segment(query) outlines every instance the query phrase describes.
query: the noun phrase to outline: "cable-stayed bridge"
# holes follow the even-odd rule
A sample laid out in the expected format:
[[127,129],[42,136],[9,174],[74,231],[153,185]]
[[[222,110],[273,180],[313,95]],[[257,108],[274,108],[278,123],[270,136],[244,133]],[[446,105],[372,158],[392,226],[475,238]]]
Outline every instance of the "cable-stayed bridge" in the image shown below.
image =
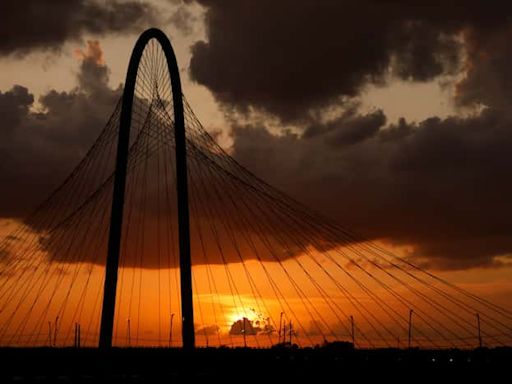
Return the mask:
[[159,30],[147,30],[138,40],[130,63],[124,93],[95,143],[68,177],[24,222],[13,222],[12,232],[0,241],[0,346],[148,346],[193,348],[197,346],[244,346],[262,348],[278,345],[312,346],[341,340],[361,348],[397,347],[402,348],[468,348],[512,345],[512,311],[462,289],[311,210],[261,180],[230,157],[203,128],[182,94],[177,63],[168,40]]

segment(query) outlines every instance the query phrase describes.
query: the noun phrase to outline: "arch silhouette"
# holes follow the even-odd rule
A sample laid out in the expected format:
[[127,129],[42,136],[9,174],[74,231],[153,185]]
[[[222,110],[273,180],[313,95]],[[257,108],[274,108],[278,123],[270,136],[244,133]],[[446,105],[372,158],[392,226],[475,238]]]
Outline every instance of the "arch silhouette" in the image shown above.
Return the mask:
[[193,349],[195,345],[193,314],[191,266],[187,175],[185,130],[183,105],[180,76],[175,53],[167,36],[160,29],[152,28],[143,32],[138,39],[131,54],[122,98],[122,102],[117,152],[110,226],[100,330],[99,347],[106,350],[112,346],[116,293],[124,207],[126,179],[133,103],[138,68],[145,48],[151,39],[156,39],[160,45],[165,55],[171,84],[173,100],[176,168],[177,202],[180,266],[180,279],[182,319],[182,337],[184,349]]

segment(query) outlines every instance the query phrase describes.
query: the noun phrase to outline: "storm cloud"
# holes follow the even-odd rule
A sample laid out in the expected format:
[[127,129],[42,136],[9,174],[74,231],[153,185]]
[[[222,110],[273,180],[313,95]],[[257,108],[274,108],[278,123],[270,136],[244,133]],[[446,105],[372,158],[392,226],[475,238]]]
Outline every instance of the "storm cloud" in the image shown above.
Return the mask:
[[[206,9],[207,39],[193,45],[190,72],[193,79],[209,88],[221,103],[240,112],[254,109],[269,113],[287,122],[300,122],[310,117],[311,111],[338,103],[345,97],[356,97],[367,84],[383,84],[389,76],[412,81],[429,81],[442,74],[452,74],[477,58],[472,55],[483,57],[481,50],[485,48],[488,37],[501,32],[511,24],[508,16],[512,10],[512,5],[503,2],[482,8],[481,1],[447,1],[442,6],[426,1],[329,1],[320,3],[308,1],[234,1],[198,0]],[[464,59],[464,39],[471,40],[474,49],[469,51],[471,57]]]
[[[512,244],[509,234],[512,205],[508,197],[512,191],[512,183],[507,175],[512,167],[510,152],[512,145],[512,116],[508,111],[487,109],[479,117],[438,119],[431,118],[414,125],[403,120],[397,125],[385,126],[380,112],[365,116],[343,118],[336,124],[330,122],[328,130],[324,126],[314,127],[316,135],[272,134],[263,126],[237,126],[233,132],[233,156],[259,176],[299,199],[333,217],[347,227],[372,239],[385,239],[396,244],[414,245],[413,256],[430,267],[443,268],[461,268],[499,264],[495,256],[510,255]],[[355,126],[361,133],[357,140],[339,139],[351,137]]]
[[[391,243],[413,245],[411,255],[420,264],[430,267],[449,269],[500,265],[500,257],[512,254],[512,244],[507,233],[512,206],[508,200],[512,185],[506,176],[512,165],[509,154],[512,143],[511,77],[512,52],[508,43],[512,37],[511,4],[503,3],[486,6],[480,1],[448,1],[440,5],[425,1],[339,1],[316,3],[308,1],[257,2],[241,1],[229,3],[212,0],[196,0],[206,8],[207,39],[193,46],[190,67],[191,78],[210,89],[232,120],[233,156],[259,176],[299,199],[333,217],[356,232],[372,239],[385,239]],[[481,112],[465,117],[431,118],[417,122],[387,123],[385,111],[361,112],[357,103],[367,85],[384,85],[397,79],[409,82],[438,81],[447,74],[452,80],[454,106],[480,108]],[[253,110],[273,120],[271,124],[263,118],[256,122],[244,118]],[[298,130],[276,132],[275,118],[286,125],[291,124]],[[322,112],[338,110],[338,116],[325,119]]]
[[77,87],[69,92],[52,90],[39,97],[40,110],[32,110],[36,98],[25,86],[15,85],[9,90],[0,93],[0,109],[3,121],[0,131],[0,183],[2,187],[2,197],[0,201],[0,217],[19,217],[25,215],[41,201],[41,196],[47,196],[67,175],[85,154],[94,141],[110,115],[121,92],[121,88],[111,89],[108,85],[108,67],[103,63],[101,49],[98,42],[90,41],[85,51],[81,52],[82,59],[77,76]]
[[[483,7],[481,1],[447,1],[441,6],[425,1],[329,1],[320,3],[307,1],[231,1],[197,0],[205,9],[206,40],[194,43],[189,71],[192,79],[208,88],[233,121],[254,109],[274,121],[293,124],[299,130],[276,132],[263,117],[260,124],[232,123],[233,157],[263,179],[368,238],[413,246],[411,257],[424,266],[447,269],[500,265],[500,256],[511,256],[510,224],[512,184],[507,176],[511,168],[512,124],[512,51],[508,44],[512,35],[511,17],[512,5],[504,3]],[[108,87],[108,72],[97,43],[91,43],[83,55],[76,88],[69,92],[50,91],[40,97],[41,111],[33,111],[35,98],[27,88],[17,85],[0,93],[0,110],[4,120],[0,133],[0,184],[5,185],[0,202],[0,216],[21,216],[54,188],[81,158],[102,128],[121,92]],[[82,1],[56,2],[42,8],[36,1],[5,2],[9,16],[0,26],[0,31],[13,37],[0,43],[0,54],[22,54],[34,49],[57,49],[64,41],[77,40],[84,32],[100,34],[136,30],[153,17],[150,6],[136,2],[100,2]],[[444,75],[455,75],[453,99],[457,106],[482,108],[482,113],[464,117],[431,118],[418,122],[389,123],[385,111],[362,112],[354,102],[368,85],[385,85],[391,78],[420,83],[435,80]],[[190,31],[190,20],[196,17],[182,6],[170,22]],[[328,108],[338,110],[338,115],[327,120],[315,118]],[[235,252],[227,260],[236,261]]]
[[156,21],[156,11],[147,2],[133,1],[65,0],[46,2],[35,0],[5,0],[0,3],[0,34],[2,38],[0,42],[0,54],[4,55],[11,54],[23,55],[35,49],[42,50],[57,50],[67,41],[80,39],[85,33],[99,35],[110,33],[120,33],[138,31]]

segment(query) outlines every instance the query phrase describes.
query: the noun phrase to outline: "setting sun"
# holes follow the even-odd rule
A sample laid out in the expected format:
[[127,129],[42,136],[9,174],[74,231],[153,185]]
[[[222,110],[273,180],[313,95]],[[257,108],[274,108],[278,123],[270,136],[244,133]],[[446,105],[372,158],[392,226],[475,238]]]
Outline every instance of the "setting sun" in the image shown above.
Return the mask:
[[235,308],[232,312],[227,315],[228,325],[228,329],[234,323],[239,320],[243,320],[241,319],[246,318],[249,320],[253,321],[252,315],[251,311],[246,310],[242,308]]

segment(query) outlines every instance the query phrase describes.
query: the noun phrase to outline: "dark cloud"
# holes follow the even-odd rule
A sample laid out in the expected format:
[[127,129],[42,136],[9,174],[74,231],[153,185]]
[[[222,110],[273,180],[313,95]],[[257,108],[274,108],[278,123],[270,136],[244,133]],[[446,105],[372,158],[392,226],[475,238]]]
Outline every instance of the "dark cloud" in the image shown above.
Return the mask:
[[455,72],[459,59],[459,44],[453,36],[438,29],[430,23],[423,21],[414,20],[410,21],[404,21],[397,30],[392,32],[390,47],[390,53],[395,55],[395,59],[392,64],[393,74],[402,79],[416,81],[428,81],[441,74],[450,74]]
[[[512,164],[508,153],[512,143],[510,103],[512,99],[512,51],[508,43],[512,34],[511,5],[505,2],[488,6],[479,1],[448,1],[440,5],[425,1],[343,1],[314,3],[309,1],[256,2],[238,1],[231,4],[213,0],[198,0],[206,9],[207,40],[193,46],[190,70],[193,79],[208,87],[234,118],[251,109],[263,111],[302,128],[302,133],[283,132],[273,135],[263,124],[243,125],[233,123],[234,156],[259,176],[371,238],[383,238],[399,244],[412,244],[417,262],[440,268],[460,268],[498,264],[495,256],[512,253],[512,245],[506,233],[512,206],[506,199],[512,188],[506,174]],[[461,106],[485,105],[487,109],[477,117],[439,119],[435,117],[416,124],[400,119],[397,124],[386,126],[386,116],[381,110],[361,116],[357,105],[349,106],[367,84],[383,84],[389,75],[410,81],[430,81],[441,75],[460,74],[454,101]],[[346,112],[327,123],[317,117],[327,108],[344,106]]]
[[0,92],[0,112],[3,117],[3,123],[4,131],[12,131],[28,113],[30,107],[34,101],[33,95],[29,94],[27,88],[17,85],[9,91],[4,93]]
[[512,98],[512,49],[509,42],[512,37],[512,25],[508,25],[493,31],[484,33],[476,31],[467,34],[468,59],[465,63],[465,76],[457,85],[456,101],[461,105],[469,105],[480,104],[502,109],[510,109]]
[[221,330],[219,326],[215,324],[211,325],[208,325],[200,327],[195,327],[195,331],[197,335],[208,336],[215,335],[219,334]]
[[33,111],[34,97],[27,88],[16,84],[12,89],[0,93],[0,110],[2,114],[2,122],[0,130],[0,183],[2,187],[2,197],[0,201],[0,216],[22,216],[35,207],[40,201],[42,196],[48,195],[65,177],[84,155],[97,136],[111,112],[120,94],[120,89],[111,89],[108,85],[108,69],[102,62],[101,50],[97,42],[89,42],[87,50],[82,53],[82,61],[77,77],[78,87],[69,92],[50,91],[40,96],[39,101],[42,111]]
[[336,147],[343,145],[355,144],[362,141],[372,136],[378,132],[380,128],[384,126],[386,122],[386,117],[381,110],[362,116],[358,115],[355,111],[352,110],[340,117],[326,124],[322,124],[310,125],[305,129],[303,137],[310,138],[319,135],[323,136],[326,143],[330,144]]
[[[512,253],[512,241],[509,236],[512,184],[507,176],[512,165],[509,153],[512,146],[512,113],[496,109],[487,109],[479,116],[466,118],[428,119],[418,124],[409,124],[402,119],[399,124],[384,128],[382,113],[349,118],[350,124],[329,123],[329,129],[309,127],[306,132],[316,131],[314,135],[302,136],[291,134],[273,135],[263,126],[235,127],[233,133],[233,154],[236,159],[260,176],[299,199],[333,217],[356,232],[373,239],[382,238],[398,244],[412,244],[415,248],[413,256],[430,267],[449,268],[496,265],[496,256]],[[332,140],[337,137],[350,137],[353,126],[372,127],[360,131],[364,133],[364,140]]]
[[59,49],[62,44],[67,41],[80,39],[85,33],[99,35],[107,33],[121,33],[133,31],[138,31],[151,24],[156,20],[156,12],[147,2],[133,1],[61,0],[46,2],[35,0],[5,0],[0,3],[0,34],[2,38],[0,42],[0,54],[25,54],[34,49],[52,50]]
[[[17,123],[5,127],[1,137],[0,152],[1,159],[0,182],[4,185],[0,207],[0,217],[24,217],[52,192],[50,201],[23,222],[39,237],[36,251],[46,251],[51,260],[66,262],[85,261],[102,264],[106,253],[104,249],[108,223],[111,201],[111,184],[95,193],[112,172],[115,158],[111,143],[115,140],[117,125],[116,114],[96,142],[122,90],[108,87],[108,69],[103,61],[102,49],[97,42],[90,41],[86,51],[77,52],[82,61],[77,76],[77,87],[69,92],[48,91],[39,98],[43,112],[33,112],[34,98],[27,89],[19,86],[0,95],[7,112],[6,119]],[[191,205],[192,249],[194,264],[239,262],[243,259],[256,258],[253,247],[258,248],[259,257],[263,260],[292,257],[301,251],[296,244],[284,244],[272,231],[279,223],[279,218],[271,217],[266,220],[267,228],[257,228],[258,232],[265,236],[265,241],[250,238],[255,230],[252,221],[255,208],[246,203],[248,190],[227,183],[230,179],[222,172],[211,173],[210,162],[199,162],[193,155],[189,161]],[[174,177],[172,158],[167,151],[172,151],[172,142],[161,140],[158,135],[151,134],[142,140],[150,140],[144,144],[134,145],[137,151],[130,159],[141,159],[141,152],[146,160],[131,168],[128,177],[125,229],[126,249],[122,262],[124,266],[153,268],[176,267],[175,248],[176,230],[175,189],[168,185]],[[136,98],[134,121],[149,121],[141,108],[145,101]],[[154,106],[151,121],[164,120],[163,124],[170,130],[169,121]],[[97,252],[84,252],[84,244],[99,243]],[[209,155],[229,170],[226,157]],[[132,129],[133,145],[138,135],[136,122]],[[209,245],[207,259],[202,248],[203,241]],[[74,239],[73,243],[63,247],[63,239]],[[267,215],[271,207],[260,202]],[[139,256],[143,249],[145,256],[143,262]],[[164,162],[167,175],[162,177]],[[211,226],[220,229],[218,233],[212,231]],[[163,205],[165,189],[167,206]],[[222,246],[221,252],[213,245]],[[146,240],[141,242],[141,232]],[[88,151],[94,141],[93,150]]]
[[244,317],[243,319],[240,319],[234,322],[231,326],[229,332],[230,335],[256,335],[260,331],[259,327],[255,326],[254,326],[252,321]]
[[299,121],[308,117],[312,109],[338,103],[341,97],[358,95],[362,87],[370,83],[381,83],[389,72],[401,78],[414,81],[428,81],[439,75],[454,72],[461,66],[462,34],[472,32],[476,37],[491,34],[509,24],[512,5],[504,2],[491,6],[483,5],[481,1],[448,1],[441,5],[425,1],[374,1],[370,0],[313,2],[309,1],[234,1],[198,0],[206,9],[207,40],[193,45],[190,69],[192,78],[209,88],[219,101],[240,111],[256,108],[276,115],[286,121]]
[[[190,69],[192,77],[212,90],[219,101],[238,112],[256,108],[301,125],[304,133],[273,134],[263,126],[234,126],[234,156],[259,176],[370,238],[383,238],[398,244],[414,244],[417,261],[440,269],[496,265],[495,256],[512,253],[508,219],[512,210],[508,200],[512,187],[506,175],[512,164],[508,153],[512,143],[509,70],[512,58],[508,45],[510,4],[483,6],[477,1],[449,1],[441,7],[430,2],[382,1],[342,1],[317,3],[306,1],[246,1],[226,2],[199,0],[206,8],[207,41],[194,44]],[[0,134],[0,182],[3,187],[0,216],[20,216],[54,188],[83,156],[108,117],[121,90],[108,88],[108,72],[97,44],[90,43],[77,77],[77,88],[69,92],[50,91],[39,98],[43,112],[33,112],[34,96],[21,85],[0,93],[0,110],[3,122]],[[486,104],[489,108],[479,116],[466,118],[429,119],[415,125],[402,120],[388,127],[382,110],[361,115],[356,106],[329,122],[313,122],[312,113],[356,96],[367,83],[382,83],[390,72],[404,80],[424,81],[462,69],[466,75],[457,85],[456,101],[461,105]],[[25,20],[18,38],[12,20],[0,25],[14,37],[0,44],[0,53],[25,52],[33,48],[56,48],[65,40],[78,38],[82,32],[101,33],[136,28],[150,12],[147,6],[136,4],[121,23],[111,11],[128,3],[59,2],[46,7],[30,22],[23,16],[36,12],[39,2],[4,3],[12,8],[11,19]],[[186,31],[191,14],[181,7],[171,21]],[[231,245],[222,261],[218,254],[210,263],[239,262],[238,248]],[[242,239],[251,223],[233,222],[234,238]],[[146,268],[161,266],[154,249],[144,261]],[[230,197],[225,191],[218,199],[220,213]],[[280,245],[279,233],[266,234],[276,248]],[[201,255],[198,238],[193,238],[194,258]],[[263,261],[285,251],[263,253]],[[233,244],[232,238],[220,238],[221,244]],[[242,255],[254,255],[246,243]],[[198,219],[208,225],[204,210]],[[301,249],[289,250],[288,258],[297,254]],[[467,57],[459,51],[464,44]],[[24,3],[27,13],[19,12]],[[215,242],[211,234],[205,241]]]
[[259,318],[255,320],[251,320],[245,317],[236,321],[231,325],[229,332],[230,335],[243,335],[245,332],[245,335],[270,334],[275,332],[275,328],[271,324],[270,318]]

